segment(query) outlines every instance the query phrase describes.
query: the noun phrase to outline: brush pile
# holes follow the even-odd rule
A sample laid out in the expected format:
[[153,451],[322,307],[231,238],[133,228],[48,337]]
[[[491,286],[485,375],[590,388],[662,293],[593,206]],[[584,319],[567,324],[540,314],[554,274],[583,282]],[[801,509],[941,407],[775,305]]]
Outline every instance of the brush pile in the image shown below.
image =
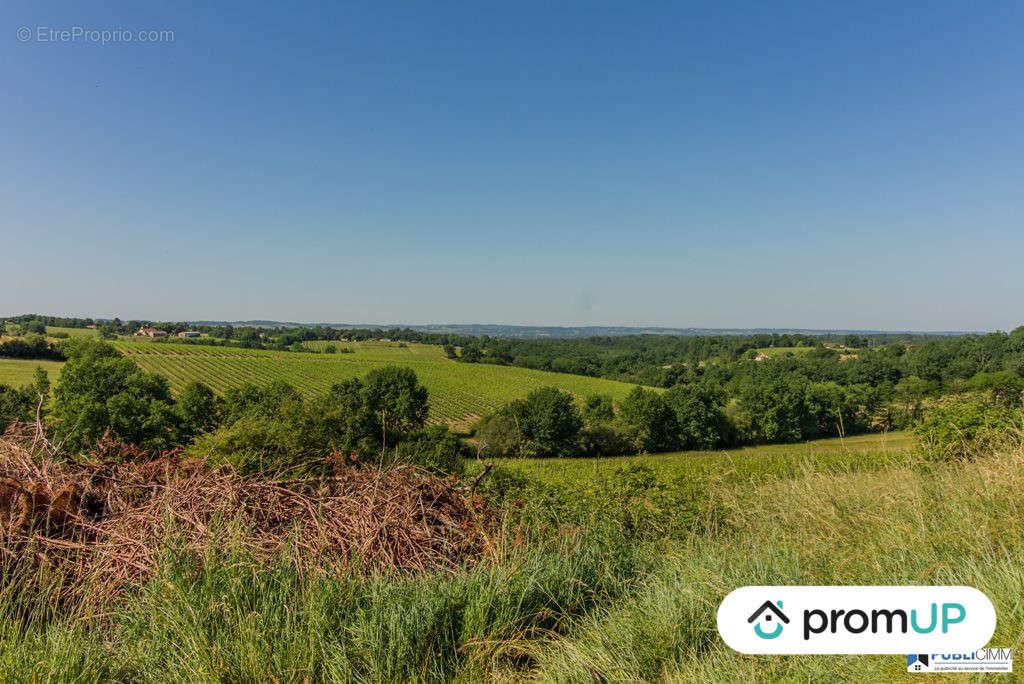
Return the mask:
[[92,579],[113,591],[129,582],[142,579],[153,570],[162,544],[170,538],[198,555],[212,546],[226,546],[225,530],[231,530],[231,542],[262,558],[286,552],[300,569],[359,570],[451,570],[476,561],[487,548],[498,518],[479,496],[466,495],[453,478],[443,479],[406,465],[384,469],[337,466],[333,477],[291,480],[243,477],[228,467],[216,467],[172,453],[155,458],[112,440],[103,440],[89,456],[77,461],[57,459],[47,441],[23,428],[9,430],[0,440],[0,571],[32,565],[56,568],[66,573],[71,587]]

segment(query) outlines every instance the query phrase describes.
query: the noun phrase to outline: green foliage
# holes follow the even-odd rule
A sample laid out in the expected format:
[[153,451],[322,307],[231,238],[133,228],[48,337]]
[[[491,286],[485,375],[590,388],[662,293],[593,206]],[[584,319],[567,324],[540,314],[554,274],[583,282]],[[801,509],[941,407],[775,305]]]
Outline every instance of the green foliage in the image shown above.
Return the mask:
[[192,381],[178,395],[176,405],[180,420],[181,435],[183,440],[190,440],[202,433],[211,431],[217,428],[223,420],[224,402],[214,394],[213,390],[201,382]]
[[380,430],[381,448],[386,449],[390,440],[394,441],[397,436],[422,428],[429,412],[428,392],[419,382],[415,372],[410,368],[394,366],[388,366],[370,372],[364,377],[362,391],[362,409],[374,417]]
[[46,335],[46,326],[44,322],[37,319],[22,322],[18,326],[18,333],[23,336],[32,334],[41,335]]
[[116,437],[150,450],[162,450],[178,445],[178,416],[174,410],[169,385],[162,376],[142,371],[129,359],[122,357],[110,344],[85,338],[68,341],[68,361],[63,368],[54,392],[54,415],[57,435],[69,448],[87,449],[108,430]]
[[31,387],[16,388],[0,383],[0,434],[14,422],[27,422],[33,419],[37,400],[35,393]]
[[38,359],[63,360],[65,356],[60,343],[51,343],[44,336],[33,333],[21,338],[13,338],[0,342],[0,357],[20,359]]
[[[436,472],[460,472],[465,446],[444,428],[423,428],[427,410],[427,395],[411,369],[385,367],[369,373],[363,380],[353,379],[334,385],[325,395],[309,400],[288,383],[277,381],[265,386],[247,385],[228,391],[221,407],[208,388],[195,386],[188,404],[197,406],[196,416],[223,415],[222,427],[197,437],[188,452],[213,463],[229,463],[243,473],[252,474],[260,472],[321,473],[328,467],[327,456],[336,451],[357,453],[359,462],[379,463],[396,459],[418,465]],[[209,423],[200,427],[200,432],[214,426]]]
[[745,383],[739,394],[739,403],[751,420],[751,437],[753,441],[766,443],[773,442],[792,442],[802,440],[809,415],[805,402],[808,384],[804,378],[794,375],[781,375],[763,378],[758,382],[753,381]]
[[393,454],[393,461],[417,466],[439,475],[462,474],[464,461],[472,455],[470,448],[461,440],[444,426],[429,426],[424,429],[412,433],[404,437],[395,448]]
[[661,394],[637,386],[620,404],[617,419],[634,453],[669,451],[679,448],[679,426],[674,412]]
[[512,411],[501,410],[481,420],[476,427],[475,436],[479,441],[484,451],[490,456],[503,457],[524,456],[525,442],[518,418]]
[[995,401],[1007,407],[1021,406],[1024,402],[1024,378],[1015,371],[1006,370],[988,373],[979,373],[967,381],[966,390],[989,392]]
[[615,416],[613,399],[610,395],[603,394],[588,396],[584,402],[582,414],[584,419],[587,424],[607,423],[613,421]]
[[496,415],[482,424],[479,434],[490,454],[499,456],[526,455],[540,457],[571,456],[577,454],[583,421],[571,395],[552,387],[544,387],[533,391],[524,399],[511,402],[501,409]]
[[679,447],[686,450],[697,449],[713,449],[726,441],[729,429],[724,412],[725,395],[721,387],[709,381],[677,386],[669,390],[664,396],[665,401],[675,414],[679,435],[678,439]]
[[927,410],[924,419],[914,428],[926,455],[933,460],[969,460],[1007,439],[1010,435],[1019,434],[1022,427],[1020,406],[1012,408],[1002,403],[977,399],[962,399],[943,402]]
[[579,455],[585,457],[615,456],[630,452],[635,447],[618,427],[611,423],[597,423],[587,425],[580,431],[579,448]]

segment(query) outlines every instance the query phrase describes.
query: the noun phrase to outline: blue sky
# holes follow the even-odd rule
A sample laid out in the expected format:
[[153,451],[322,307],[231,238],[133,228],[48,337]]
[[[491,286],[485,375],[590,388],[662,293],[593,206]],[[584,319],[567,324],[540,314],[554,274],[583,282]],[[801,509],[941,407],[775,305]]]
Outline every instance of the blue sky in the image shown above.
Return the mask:
[[[1024,322],[1024,87],[1024,2],[600,3],[596,2],[330,3],[293,8],[291,3],[87,3],[5,2],[0,39],[0,311],[171,319],[250,319],[382,323],[473,322],[543,324],[922,329],[1009,329]],[[76,26],[88,31],[174,31],[161,42],[39,39]]]

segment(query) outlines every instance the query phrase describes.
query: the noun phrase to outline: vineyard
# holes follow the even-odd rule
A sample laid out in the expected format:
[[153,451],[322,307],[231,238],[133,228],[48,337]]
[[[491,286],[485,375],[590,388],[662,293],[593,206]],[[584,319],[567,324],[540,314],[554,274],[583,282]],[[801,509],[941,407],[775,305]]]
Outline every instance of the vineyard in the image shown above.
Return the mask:
[[[445,357],[440,347],[431,345],[376,342],[337,342],[338,349],[349,349],[351,353],[320,353],[280,352],[199,345],[162,344],[145,341],[119,341],[114,344],[124,354],[135,360],[143,369],[165,375],[176,392],[193,379],[202,381],[220,393],[248,382],[260,385],[282,379],[309,396],[324,392],[333,384],[349,378],[364,376],[368,371],[387,365],[399,365],[413,368],[430,393],[431,421],[461,427],[512,399],[524,397],[532,390],[542,386],[554,386],[580,397],[596,394],[609,394],[618,401],[633,388],[629,384],[603,379],[495,365],[458,363]],[[322,349],[327,343],[310,343],[310,347]]]

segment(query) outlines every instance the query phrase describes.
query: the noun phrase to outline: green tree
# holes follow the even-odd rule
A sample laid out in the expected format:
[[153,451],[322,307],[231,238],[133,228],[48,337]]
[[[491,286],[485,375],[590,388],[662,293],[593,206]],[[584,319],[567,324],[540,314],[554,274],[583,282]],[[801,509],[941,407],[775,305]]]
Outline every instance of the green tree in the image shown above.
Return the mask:
[[652,390],[636,387],[630,393],[620,404],[617,418],[627,438],[637,453],[669,451],[679,448],[679,426],[675,414],[662,395]]
[[387,448],[389,442],[396,442],[405,433],[420,429],[424,426],[429,410],[427,389],[420,384],[414,371],[408,367],[387,366],[370,372],[363,378],[362,397],[362,409],[373,416],[380,433],[380,445],[382,450]]
[[564,456],[573,456],[578,448],[580,431],[583,426],[583,421],[571,395],[552,387],[542,387],[530,393],[519,406],[523,432],[534,454],[541,457]]
[[148,449],[167,449],[178,443],[178,417],[174,410],[168,382],[162,376],[144,372],[131,360],[123,357],[108,343],[81,338],[68,343],[68,361],[63,368],[54,391],[54,411],[57,436],[72,448],[88,448],[109,429],[114,436]]
[[613,402],[611,395],[590,395],[584,402],[582,414],[587,424],[597,424],[610,422],[615,418]]
[[198,381],[193,381],[186,385],[177,398],[176,406],[180,421],[182,439],[190,440],[203,433],[214,430],[220,425],[223,415],[223,402],[218,398],[210,387]]
[[739,393],[740,404],[751,418],[753,434],[756,441],[768,443],[800,441],[804,436],[805,430],[814,424],[806,405],[806,392],[808,383],[803,377],[793,374],[773,374],[766,372],[743,385]]
[[36,395],[31,386],[17,388],[4,384],[0,384],[0,434],[15,422],[30,422],[34,417],[34,413],[37,403]]
[[670,389],[663,397],[674,413],[678,427],[679,442],[681,449],[713,449],[724,441],[727,429],[724,412],[725,396],[724,391],[714,383],[706,381],[687,385],[678,385]]

